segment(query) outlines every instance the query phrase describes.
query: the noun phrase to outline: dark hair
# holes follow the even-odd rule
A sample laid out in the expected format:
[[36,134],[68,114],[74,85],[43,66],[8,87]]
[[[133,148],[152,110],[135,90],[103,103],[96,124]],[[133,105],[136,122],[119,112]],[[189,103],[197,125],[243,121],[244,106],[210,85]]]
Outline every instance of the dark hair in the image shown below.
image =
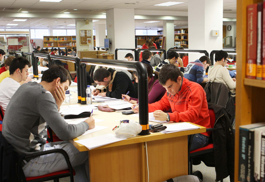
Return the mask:
[[57,48],[55,48],[51,51],[57,51]]
[[41,47],[39,46],[38,45],[36,49],[39,49]]
[[[150,78],[154,77],[153,76],[154,73],[155,75],[155,79],[158,79],[158,73],[157,72],[153,72],[153,69],[151,65],[146,63],[143,63],[145,67],[147,72],[147,76]],[[138,73],[135,71],[134,70],[133,75],[134,75],[138,77]]]
[[27,64],[29,67],[31,66],[30,63],[26,58],[22,57],[17,57],[19,58],[14,58],[11,63],[9,69],[10,75],[12,75],[15,71],[16,70],[19,68],[22,73],[23,67],[24,69]]
[[40,53],[47,53],[47,50],[46,49],[42,49],[41,48]]
[[202,62],[206,61],[206,64],[210,64],[210,60],[208,56],[203,56],[198,59]]
[[94,80],[100,82],[104,81],[104,77],[105,78],[110,76],[110,73],[107,69],[103,68],[98,68],[95,72],[93,78]]
[[4,50],[0,49],[0,54],[5,55],[5,54]]
[[167,57],[169,59],[171,59],[175,57],[176,59],[180,56],[179,55],[177,52],[173,51],[169,51]]
[[142,54],[143,61],[144,60],[148,60],[151,56],[151,52],[148,50],[144,50]]
[[68,53],[69,52],[73,51],[71,49],[67,49]]
[[64,67],[56,65],[52,65],[54,66],[51,66],[48,70],[44,71],[42,78],[41,82],[42,81],[45,81],[50,83],[51,82],[55,79],[60,78],[60,82],[63,83],[67,81],[67,80],[69,81],[69,85],[71,85],[71,78],[68,72]]
[[130,57],[130,58],[134,58],[132,54],[131,53],[127,53],[125,56],[125,58]]
[[11,64],[11,63],[15,57],[13,56],[9,56],[6,60],[5,58],[4,65],[6,66],[10,66]]
[[169,79],[176,82],[178,77],[181,76],[183,79],[183,76],[179,68],[172,64],[168,64],[164,65],[161,69],[159,73],[159,81],[161,85],[165,85],[168,79],[169,81]]
[[218,51],[215,55],[215,61],[220,61],[224,58],[225,60],[228,56],[227,52],[225,51],[219,50],[221,51]]
[[155,40],[159,40],[159,37],[156,37],[154,40],[157,41]]
[[153,41],[151,39],[147,39],[145,44],[147,44],[145,45],[149,47],[153,45]]

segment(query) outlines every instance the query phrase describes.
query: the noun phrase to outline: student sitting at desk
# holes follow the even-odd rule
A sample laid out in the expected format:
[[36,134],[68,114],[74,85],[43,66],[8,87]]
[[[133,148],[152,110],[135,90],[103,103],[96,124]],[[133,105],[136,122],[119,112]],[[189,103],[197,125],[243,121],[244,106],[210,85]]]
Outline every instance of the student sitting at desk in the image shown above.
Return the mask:
[[222,51],[218,51],[215,55],[215,59],[216,63],[211,67],[209,68],[208,77],[209,81],[212,82],[222,83],[226,85],[233,95],[235,93],[236,85],[236,79],[231,77],[227,68],[223,67],[227,64],[227,60],[228,56],[227,52],[220,50]]
[[[95,127],[94,119],[91,117],[78,124],[68,124],[58,112],[65,98],[65,92],[71,83],[71,79],[66,69],[65,68],[55,65],[48,70],[44,72],[41,83],[32,82],[22,85],[12,97],[6,111],[3,123],[3,135],[6,139],[15,149],[20,154],[32,154],[41,151],[56,149],[60,148],[67,152],[71,163],[75,171],[78,166],[85,165],[87,179],[83,181],[89,181],[88,158],[88,152],[79,152],[69,141],[83,134],[87,130]],[[23,170],[26,177],[38,176],[66,169],[68,168],[63,156],[55,153],[53,154],[45,155],[45,161],[43,156],[32,159],[24,163]],[[61,142],[47,143],[44,137],[46,132],[46,125],[48,125],[59,138],[64,141]],[[80,174],[77,170],[75,174],[79,175]]]
[[[185,78],[183,76],[179,69],[175,65],[169,64],[162,66],[159,75],[159,82],[167,91],[160,101],[153,103],[148,105],[148,112],[154,112],[154,116],[156,120],[172,122],[184,122],[188,121],[205,127],[210,129],[210,119],[208,109],[208,105],[205,92],[199,84],[192,82]],[[207,145],[209,141],[209,137],[208,133],[203,133],[201,134],[196,134],[191,145],[191,151],[202,147]],[[139,108],[137,105],[133,105],[132,108],[137,113]],[[171,109],[172,113],[166,113],[162,111],[167,111]]]
[[21,84],[21,82],[26,81],[28,77],[28,69],[30,65],[29,61],[26,58],[21,57],[13,59],[10,65],[9,72],[10,72],[10,76],[4,79],[0,84],[0,105],[3,109],[5,111],[10,100]]
[[10,69],[9,68],[9,67],[12,61],[15,57],[13,56],[9,56],[6,60],[5,58],[4,65],[0,70],[0,74]]
[[93,91],[93,95],[97,95],[105,97],[110,97],[114,98],[121,99],[122,94],[126,94],[129,90],[129,96],[134,97],[136,96],[136,93],[133,85],[131,80],[130,79],[124,72],[116,71],[112,69],[110,69],[100,68],[95,71],[93,78],[96,84],[101,85],[106,87],[106,92],[104,92],[100,93],[100,90],[97,89]]
[[210,60],[207,56],[203,56],[198,60],[193,61],[195,62],[191,62],[188,64],[184,73],[184,78],[185,78],[191,81],[196,82],[200,84],[203,83],[208,82],[208,78],[203,78],[203,76],[204,72],[209,65],[210,61]]
[[[147,71],[148,77],[148,103],[153,103],[160,100],[162,98],[166,91],[164,87],[161,85],[160,84],[158,79],[158,75],[156,72],[153,76],[153,71],[152,67],[148,64],[144,63],[144,65]],[[122,98],[126,101],[130,101],[130,102],[135,104],[139,101],[138,100],[137,98],[133,98],[127,95],[122,94]],[[138,83],[138,76],[136,71],[133,73],[136,83]]]
[[178,53],[174,51],[169,51],[167,57],[168,58],[164,60],[160,63],[159,63],[155,69],[155,71],[160,72],[161,68],[165,65],[168,64],[172,64],[178,66],[180,66],[179,70],[180,68],[181,72],[184,72],[184,69],[182,59],[180,58]]

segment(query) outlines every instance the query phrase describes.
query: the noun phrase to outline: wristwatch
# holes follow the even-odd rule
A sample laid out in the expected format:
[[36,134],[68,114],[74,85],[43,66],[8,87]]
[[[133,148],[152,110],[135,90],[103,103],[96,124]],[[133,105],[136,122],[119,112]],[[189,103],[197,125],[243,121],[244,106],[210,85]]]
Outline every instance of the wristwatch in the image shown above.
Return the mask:
[[169,122],[170,121],[170,117],[168,113],[167,112],[167,117],[166,121]]

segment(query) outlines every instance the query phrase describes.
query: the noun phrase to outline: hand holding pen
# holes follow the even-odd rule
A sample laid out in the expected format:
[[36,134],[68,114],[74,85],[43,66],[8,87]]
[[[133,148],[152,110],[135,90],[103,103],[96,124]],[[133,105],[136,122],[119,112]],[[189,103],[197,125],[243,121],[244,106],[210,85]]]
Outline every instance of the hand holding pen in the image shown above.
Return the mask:
[[134,113],[138,113],[139,111],[139,105],[137,104],[133,104],[132,107],[131,107],[134,112]]
[[130,96],[127,94],[129,94],[129,90],[126,94],[122,94],[122,98],[124,101],[128,101],[129,103],[130,99]]

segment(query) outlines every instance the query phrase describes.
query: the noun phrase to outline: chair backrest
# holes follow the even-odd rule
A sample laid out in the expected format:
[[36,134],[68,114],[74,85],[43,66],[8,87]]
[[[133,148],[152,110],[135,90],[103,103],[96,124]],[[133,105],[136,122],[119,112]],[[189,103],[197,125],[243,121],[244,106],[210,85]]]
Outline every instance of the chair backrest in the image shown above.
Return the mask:
[[216,119],[215,116],[214,110],[210,109],[209,110],[210,120],[211,128],[214,128],[215,120]]

